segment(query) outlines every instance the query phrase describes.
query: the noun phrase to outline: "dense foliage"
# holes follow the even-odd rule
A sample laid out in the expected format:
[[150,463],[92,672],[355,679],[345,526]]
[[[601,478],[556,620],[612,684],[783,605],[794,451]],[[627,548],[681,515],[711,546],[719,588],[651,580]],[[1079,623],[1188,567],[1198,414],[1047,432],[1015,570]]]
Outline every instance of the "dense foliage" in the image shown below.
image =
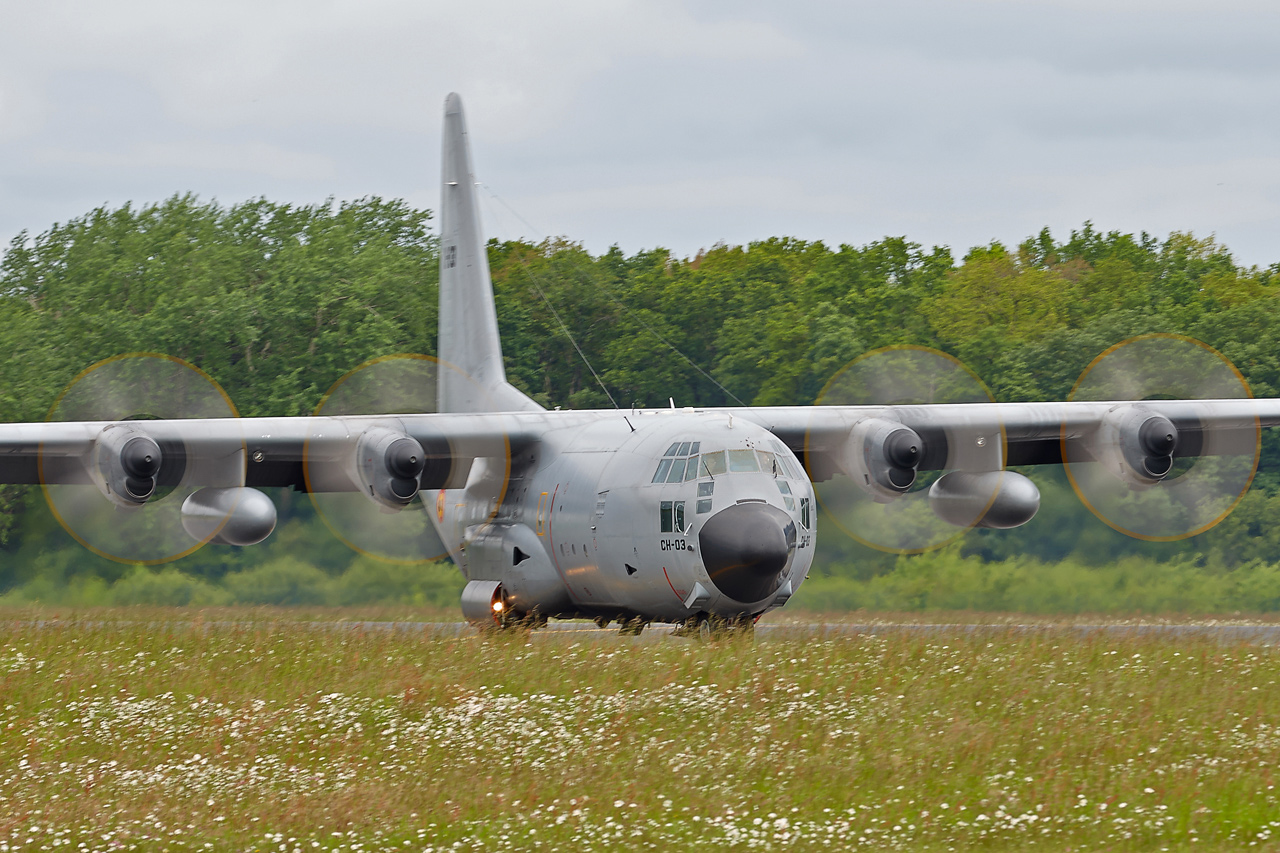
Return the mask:
[[[1063,399],[1092,358],[1123,338],[1154,331],[1178,332],[1205,341],[1234,361],[1260,397],[1280,394],[1279,266],[1243,269],[1214,238],[1100,233],[1088,223],[1061,241],[1045,230],[1013,248],[996,243],[970,250],[958,261],[947,247],[924,248],[901,237],[837,248],[789,238],[714,248],[684,259],[657,248],[628,256],[616,247],[596,257],[569,241],[491,243],[490,254],[509,378],[544,404],[583,408],[622,405],[794,404],[812,402],[835,371],[868,349],[895,344],[933,345],[965,361],[1001,401]],[[257,200],[226,207],[181,195],[156,205],[97,210],[34,236],[19,234],[0,261],[0,420],[40,420],[68,381],[98,359],[129,351],[163,351],[196,363],[223,385],[243,415],[307,414],[342,373],[370,357],[396,352],[434,352],[438,270],[429,212],[376,198],[338,205],[292,206]],[[1280,438],[1268,436],[1254,489],[1228,521],[1194,540],[1158,546],[1116,535],[1079,506],[1058,470],[1037,471],[1045,506],[1034,522],[1015,532],[969,534],[961,554],[985,561],[1024,559],[1099,567],[1125,556],[1191,565],[1211,578],[1280,559],[1280,534],[1268,522],[1280,508]],[[104,588],[130,571],[85,553],[57,528],[34,489],[5,488],[1,589],[51,591],[95,579]],[[281,494],[282,527],[266,545],[241,551],[211,546],[175,564],[182,575],[223,590],[225,577],[272,566],[288,575],[314,570],[336,579],[355,568],[352,555],[322,532],[304,497]],[[822,537],[818,573],[864,582],[910,563],[861,548],[830,528]],[[562,329],[563,321],[603,382],[603,389]],[[405,594],[394,589],[367,593],[373,599]]]

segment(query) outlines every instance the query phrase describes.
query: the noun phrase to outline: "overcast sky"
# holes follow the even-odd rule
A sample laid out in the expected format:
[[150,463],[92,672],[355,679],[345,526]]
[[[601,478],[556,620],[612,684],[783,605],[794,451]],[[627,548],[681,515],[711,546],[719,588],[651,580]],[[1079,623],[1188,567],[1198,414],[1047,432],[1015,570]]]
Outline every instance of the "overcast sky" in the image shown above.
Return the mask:
[[1194,2],[1179,0],[898,0],[677,2],[437,0],[115,0],[104,2],[0,0],[0,240],[38,231],[104,203],[147,202],[188,191],[229,203],[252,197],[307,203],[377,194],[433,208],[437,205],[441,107],[448,91],[463,94],[479,179],[521,218],[490,198],[485,209],[487,232],[501,238],[564,235],[600,252],[615,242],[628,252],[661,245],[688,256],[704,246],[780,236],[858,245],[890,234],[962,250],[994,239],[1014,243],[1048,225],[1061,237],[1090,219],[1102,230],[1215,233],[1244,264],[1280,262],[1280,4],[1274,0]]

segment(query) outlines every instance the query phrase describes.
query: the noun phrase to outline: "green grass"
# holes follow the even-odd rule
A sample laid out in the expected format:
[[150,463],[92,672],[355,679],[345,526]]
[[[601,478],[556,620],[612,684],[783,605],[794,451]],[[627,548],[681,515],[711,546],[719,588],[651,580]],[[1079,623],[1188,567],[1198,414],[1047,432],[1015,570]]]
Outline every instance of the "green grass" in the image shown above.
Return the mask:
[[289,611],[111,611],[53,615],[47,611],[14,612],[0,627],[0,849],[412,849],[850,849],[1232,849],[1270,845],[1280,814],[1273,778],[1280,755],[1280,652],[1189,637],[1085,634],[1051,623],[1035,631],[903,632],[829,639],[788,638],[708,644],[648,634],[639,639],[577,634],[447,637],[425,631],[318,626]]

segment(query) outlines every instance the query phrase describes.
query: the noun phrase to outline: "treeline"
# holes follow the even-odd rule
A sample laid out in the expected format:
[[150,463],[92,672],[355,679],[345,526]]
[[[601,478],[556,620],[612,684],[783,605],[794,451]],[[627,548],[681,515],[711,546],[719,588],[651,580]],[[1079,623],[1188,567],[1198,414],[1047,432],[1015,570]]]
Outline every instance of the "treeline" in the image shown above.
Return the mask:
[[[1019,244],[976,247],[958,257],[947,247],[924,248],[901,237],[839,248],[781,237],[742,246],[715,246],[689,259],[658,249],[628,255],[615,248],[596,256],[566,241],[489,244],[504,351],[511,381],[546,405],[578,408],[640,405],[802,404],[812,402],[838,369],[868,350],[894,344],[928,345],[957,356],[985,381],[998,401],[1063,399],[1092,358],[1124,338],[1150,332],[1174,332],[1201,339],[1231,358],[1259,397],[1280,394],[1280,317],[1276,312],[1280,266],[1244,268],[1213,238],[1102,233],[1087,223],[1061,240],[1045,230]],[[37,235],[19,234],[0,259],[0,421],[41,420],[68,382],[95,360],[130,351],[166,352],[195,363],[221,383],[244,416],[309,414],[335,379],[369,358],[396,352],[435,353],[438,259],[430,212],[376,198],[351,203],[292,206],[257,200],[227,207],[178,195],[160,204],[96,210]],[[1058,469],[1036,471],[1045,504],[1036,520],[1015,532],[968,534],[957,557],[999,564],[1011,559],[1101,567],[1127,556],[1155,565],[1191,562],[1211,576],[1224,576],[1248,564],[1280,560],[1280,533],[1270,521],[1280,509],[1280,439],[1268,434],[1254,489],[1232,516],[1212,532],[1182,543],[1149,544],[1115,534],[1080,506]],[[34,489],[3,488],[1,592],[41,594],[96,579],[109,587],[131,570],[92,556],[59,531]],[[266,545],[239,551],[210,545],[173,566],[182,575],[224,590],[246,588],[231,579],[289,555],[336,580],[353,570],[356,558],[321,529],[303,495],[281,494],[281,528]],[[904,561],[862,548],[824,524],[818,572],[853,583],[904,573]],[[574,342],[603,381],[598,384]]]

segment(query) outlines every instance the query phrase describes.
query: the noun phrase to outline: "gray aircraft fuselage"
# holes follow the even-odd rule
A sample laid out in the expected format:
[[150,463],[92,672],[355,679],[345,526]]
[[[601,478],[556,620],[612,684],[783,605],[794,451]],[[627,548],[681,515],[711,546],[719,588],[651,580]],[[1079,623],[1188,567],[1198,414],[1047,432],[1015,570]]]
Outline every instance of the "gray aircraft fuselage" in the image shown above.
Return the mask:
[[725,414],[670,410],[620,411],[616,417],[544,432],[534,450],[513,457],[508,478],[505,464],[478,460],[465,489],[442,490],[424,503],[441,537],[469,581],[500,581],[510,607],[516,612],[558,617],[582,616],[676,622],[707,614],[736,618],[782,605],[806,577],[812,562],[816,511],[812,487],[795,455],[765,428]]

